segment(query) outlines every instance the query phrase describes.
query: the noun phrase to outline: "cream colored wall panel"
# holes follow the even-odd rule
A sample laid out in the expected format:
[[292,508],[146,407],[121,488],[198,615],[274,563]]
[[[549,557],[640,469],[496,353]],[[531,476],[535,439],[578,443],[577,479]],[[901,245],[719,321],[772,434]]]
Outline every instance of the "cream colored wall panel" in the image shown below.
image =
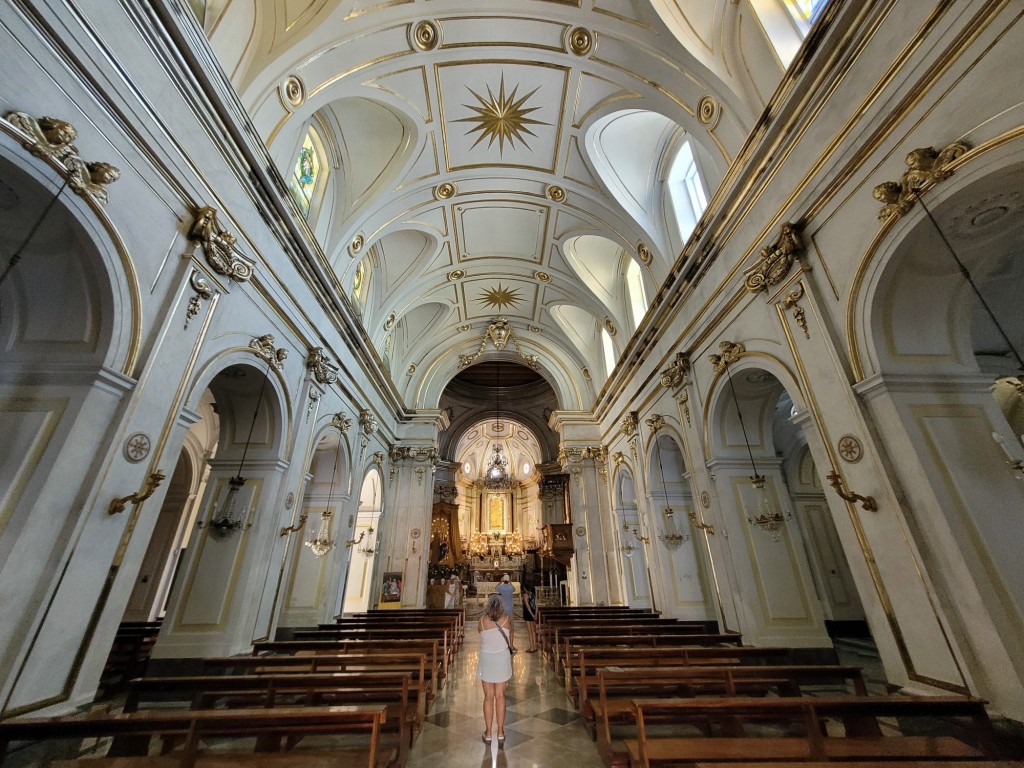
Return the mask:
[[0,462],[0,535],[5,529],[27,483],[46,450],[68,403],[67,399],[39,398],[13,398],[0,401],[0,432],[3,436],[3,458]]

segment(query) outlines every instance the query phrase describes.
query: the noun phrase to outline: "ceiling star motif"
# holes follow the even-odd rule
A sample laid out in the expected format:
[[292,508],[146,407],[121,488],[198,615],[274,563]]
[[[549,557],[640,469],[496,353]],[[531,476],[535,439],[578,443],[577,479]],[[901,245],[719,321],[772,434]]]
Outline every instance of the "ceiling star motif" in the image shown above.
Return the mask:
[[500,282],[497,286],[484,291],[477,301],[487,306],[501,310],[506,306],[515,309],[522,300],[519,289],[512,289],[505,287]]
[[525,103],[537,92],[537,87],[521,98],[517,99],[518,85],[506,96],[503,74],[496,97],[491,87],[487,87],[487,98],[483,97],[471,89],[466,87],[478,101],[479,105],[464,104],[463,106],[478,114],[454,122],[477,123],[465,135],[481,132],[471,149],[486,139],[490,148],[496,139],[499,144],[499,153],[503,155],[504,145],[507,141],[511,149],[515,149],[515,141],[519,141],[523,146],[529,149],[525,136],[537,136],[530,130],[529,125],[547,125],[549,124],[527,116],[541,107],[524,107]]

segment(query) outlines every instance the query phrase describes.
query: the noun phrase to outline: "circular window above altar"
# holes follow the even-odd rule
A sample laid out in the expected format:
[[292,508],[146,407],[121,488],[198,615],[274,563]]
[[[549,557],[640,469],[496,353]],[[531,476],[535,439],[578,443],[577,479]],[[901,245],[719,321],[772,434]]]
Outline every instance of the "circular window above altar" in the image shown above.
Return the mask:
[[529,474],[531,470],[531,465],[529,462],[525,462],[523,465],[522,469],[524,476]]
[[462,468],[464,473],[468,475],[471,474],[472,470],[472,466],[469,462],[465,462]]

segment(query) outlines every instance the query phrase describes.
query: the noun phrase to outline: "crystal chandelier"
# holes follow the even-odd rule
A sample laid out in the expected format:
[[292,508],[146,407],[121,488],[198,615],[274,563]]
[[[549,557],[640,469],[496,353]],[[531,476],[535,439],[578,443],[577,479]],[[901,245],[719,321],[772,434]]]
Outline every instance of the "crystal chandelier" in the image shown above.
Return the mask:
[[317,533],[310,539],[304,542],[305,546],[309,547],[313,555],[317,558],[321,558],[335,547],[336,542],[330,538],[330,522],[333,512],[331,505],[341,451],[342,443],[339,435],[337,451],[332,472],[330,489],[325,509],[321,516],[321,522]]
[[496,443],[492,446],[493,450],[493,454],[489,463],[486,469],[483,483],[485,488],[492,490],[509,490],[512,486],[512,480],[508,473],[508,462],[507,458],[503,456],[501,446]]

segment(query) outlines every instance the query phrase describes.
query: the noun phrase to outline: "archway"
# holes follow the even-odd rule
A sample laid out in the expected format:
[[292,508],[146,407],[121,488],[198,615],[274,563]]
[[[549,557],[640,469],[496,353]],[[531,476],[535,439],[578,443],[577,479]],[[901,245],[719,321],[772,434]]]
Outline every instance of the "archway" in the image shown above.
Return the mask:
[[345,581],[340,592],[342,596],[341,612],[348,613],[363,611],[376,606],[379,595],[374,577],[374,570],[379,542],[378,535],[383,504],[383,485],[380,472],[372,467],[365,475],[360,487],[357,510],[354,526],[350,528],[353,544],[348,568],[345,574]]
[[639,531],[640,524],[636,490],[633,475],[627,467],[621,467],[615,478],[615,488],[614,505],[616,528],[619,532],[619,561],[622,573],[625,603],[632,608],[654,608],[654,603],[646,555],[643,545],[634,530]]

